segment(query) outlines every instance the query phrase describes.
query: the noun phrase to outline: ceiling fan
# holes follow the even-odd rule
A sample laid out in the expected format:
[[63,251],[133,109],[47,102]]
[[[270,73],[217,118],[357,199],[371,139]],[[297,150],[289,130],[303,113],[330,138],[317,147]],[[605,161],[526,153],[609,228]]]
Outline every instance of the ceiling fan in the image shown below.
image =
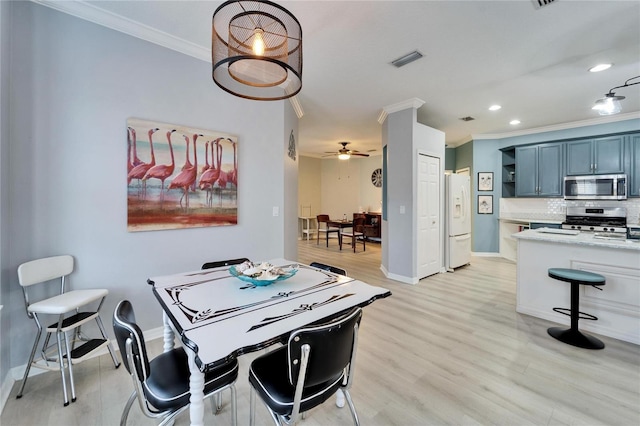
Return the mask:
[[338,143],[343,146],[336,152],[325,152],[330,155],[326,155],[323,157],[333,156],[337,155],[339,160],[345,160],[349,159],[352,155],[354,156],[369,157],[369,154],[358,152],[360,151],[347,149],[347,145],[351,142],[340,142]]

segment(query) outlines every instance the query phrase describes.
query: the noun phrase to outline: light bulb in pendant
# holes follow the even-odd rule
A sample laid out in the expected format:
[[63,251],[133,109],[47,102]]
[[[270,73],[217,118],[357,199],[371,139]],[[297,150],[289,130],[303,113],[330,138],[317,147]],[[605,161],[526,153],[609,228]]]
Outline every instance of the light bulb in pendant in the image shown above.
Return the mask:
[[254,31],[254,36],[252,48],[254,54],[258,56],[262,56],[264,55],[265,47],[263,36],[264,31],[260,28],[256,28]]

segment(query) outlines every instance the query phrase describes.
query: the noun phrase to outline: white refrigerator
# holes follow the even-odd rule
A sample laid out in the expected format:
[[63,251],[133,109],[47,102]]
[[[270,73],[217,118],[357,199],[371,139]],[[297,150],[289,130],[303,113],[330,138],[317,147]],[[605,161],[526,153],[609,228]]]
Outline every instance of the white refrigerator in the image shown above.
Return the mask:
[[447,234],[445,240],[445,255],[446,267],[448,271],[453,271],[453,269],[470,263],[471,259],[471,214],[472,212],[470,198],[470,177],[465,175],[451,174],[446,176],[445,180],[446,206],[446,230]]

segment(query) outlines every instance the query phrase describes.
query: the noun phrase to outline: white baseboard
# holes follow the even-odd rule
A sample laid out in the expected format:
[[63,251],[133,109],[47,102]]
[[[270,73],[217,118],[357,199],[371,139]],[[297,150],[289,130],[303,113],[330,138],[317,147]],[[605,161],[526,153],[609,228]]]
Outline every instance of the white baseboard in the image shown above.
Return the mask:
[[[11,391],[16,382],[22,380],[27,364],[25,364],[10,369],[0,389],[0,413],[2,412]],[[144,332],[145,342],[148,342],[159,338],[163,338],[164,332],[164,327],[161,326]],[[44,370],[40,368],[32,368],[29,373],[28,377],[33,377],[51,370]],[[108,348],[104,348],[91,354],[87,359],[93,358],[108,354]],[[119,352],[119,348],[115,339],[111,339],[111,342],[117,352]]]
[[499,252],[472,252],[472,256],[483,257],[501,257]]

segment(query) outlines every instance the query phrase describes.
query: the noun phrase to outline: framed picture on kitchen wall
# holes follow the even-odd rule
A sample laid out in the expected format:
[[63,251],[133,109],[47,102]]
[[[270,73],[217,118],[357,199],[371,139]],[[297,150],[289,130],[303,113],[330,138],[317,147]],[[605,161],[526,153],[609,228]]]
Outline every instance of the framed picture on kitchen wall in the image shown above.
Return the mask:
[[479,172],[478,175],[478,191],[493,191],[493,172]]
[[493,214],[493,196],[491,195],[478,195],[478,214]]

